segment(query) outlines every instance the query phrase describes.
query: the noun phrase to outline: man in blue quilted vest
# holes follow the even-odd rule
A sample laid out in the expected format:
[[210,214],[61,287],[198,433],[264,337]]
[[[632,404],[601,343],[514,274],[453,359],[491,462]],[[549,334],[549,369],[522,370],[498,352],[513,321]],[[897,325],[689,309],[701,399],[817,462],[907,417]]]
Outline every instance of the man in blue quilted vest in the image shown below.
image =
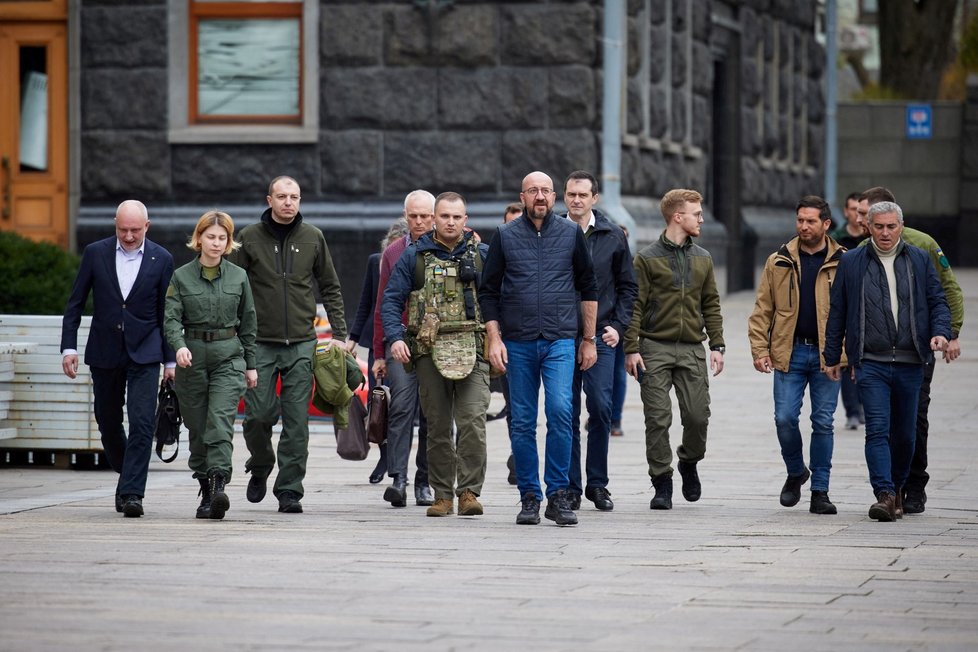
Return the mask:
[[[596,360],[596,337],[597,289],[592,261],[582,230],[573,222],[556,215],[553,211],[556,196],[552,178],[540,171],[529,173],[522,181],[521,199],[525,208],[521,217],[499,227],[486,257],[480,303],[485,321],[489,363],[498,369],[505,369],[509,378],[512,422],[511,441],[522,505],[517,524],[538,524],[541,493],[536,435],[540,379],[544,386],[547,423],[545,480],[548,503],[544,516],[560,525],[575,525],[578,519],[570,507],[569,480],[572,434],[572,389],[575,363],[585,372]],[[580,325],[583,336],[579,347],[574,347]]]

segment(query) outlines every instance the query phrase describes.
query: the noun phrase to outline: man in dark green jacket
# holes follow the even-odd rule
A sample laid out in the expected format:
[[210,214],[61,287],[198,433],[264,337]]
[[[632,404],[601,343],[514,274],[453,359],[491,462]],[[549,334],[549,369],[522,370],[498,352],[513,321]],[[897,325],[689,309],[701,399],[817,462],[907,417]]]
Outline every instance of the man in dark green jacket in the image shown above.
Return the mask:
[[668,433],[672,418],[671,387],[675,386],[683,425],[682,445],[677,449],[678,469],[683,480],[682,492],[685,499],[691,502],[700,499],[701,487],[696,465],[705,455],[709,411],[709,388],[706,356],[702,342],[709,338],[709,366],[717,376],[723,369],[724,345],[720,304],[711,256],[705,249],[693,243],[692,238],[699,235],[703,218],[701,194],[693,190],[675,189],[665,194],[661,201],[661,211],[667,225],[659,240],[640,251],[634,260],[638,287],[638,294],[625,336],[625,361],[627,372],[640,380],[645,415],[647,459],[655,494],[650,503],[650,509],[672,509],[672,455]]
[[[293,178],[282,176],[274,179],[269,186],[267,200],[269,207],[263,214],[260,222],[243,228],[238,235],[241,247],[230,259],[248,272],[258,317],[257,354],[258,386],[245,394],[244,436],[251,455],[246,464],[246,471],[252,474],[247,491],[248,501],[258,503],[265,497],[267,479],[277,460],[279,471],[273,489],[281,512],[302,513],[301,502],[308,450],[308,407],[313,385],[313,357],[317,340],[314,325],[318,303],[322,301],[332,328],[332,343],[342,345],[347,333],[340,285],[321,229],[303,223],[299,210],[300,188]],[[278,420],[280,410],[283,424],[276,455],[271,443],[272,429]],[[274,390],[281,379],[280,397],[278,401]],[[320,297],[314,296],[313,287],[319,287]]]

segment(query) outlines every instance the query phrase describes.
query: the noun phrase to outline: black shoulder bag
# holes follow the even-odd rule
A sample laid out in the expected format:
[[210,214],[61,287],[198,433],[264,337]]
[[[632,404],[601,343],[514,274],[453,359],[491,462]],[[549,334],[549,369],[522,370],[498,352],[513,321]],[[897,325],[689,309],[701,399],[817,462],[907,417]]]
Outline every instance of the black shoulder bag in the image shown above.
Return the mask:
[[[154,436],[156,441],[155,450],[158,457],[165,463],[172,462],[177,456],[179,452],[179,438],[181,426],[183,422],[176,393],[173,388],[172,380],[164,379],[161,383],[159,393]],[[163,457],[163,449],[167,446],[175,446],[171,456]]]

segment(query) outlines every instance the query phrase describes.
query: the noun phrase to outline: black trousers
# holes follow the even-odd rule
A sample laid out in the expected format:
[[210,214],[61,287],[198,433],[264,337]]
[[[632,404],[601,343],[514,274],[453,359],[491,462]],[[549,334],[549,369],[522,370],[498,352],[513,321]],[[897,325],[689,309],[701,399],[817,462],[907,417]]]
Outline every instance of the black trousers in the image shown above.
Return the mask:
[[[124,364],[114,368],[90,368],[93,382],[94,398],[94,414],[99,430],[104,451],[111,468],[120,474],[116,495],[129,495],[144,496],[149,464],[151,456],[160,373],[160,363],[140,364],[128,360]],[[123,406],[127,406],[129,429],[128,438],[123,423]]]
[[927,452],[929,429],[928,413],[931,400],[930,391],[936,364],[936,360],[924,366],[924,377],[919,393],[914,454],[911,463],[910,471],[906,486],[907,490],[923,491],[929,479],[929,475],[926,471],[928,463],[928,456]]

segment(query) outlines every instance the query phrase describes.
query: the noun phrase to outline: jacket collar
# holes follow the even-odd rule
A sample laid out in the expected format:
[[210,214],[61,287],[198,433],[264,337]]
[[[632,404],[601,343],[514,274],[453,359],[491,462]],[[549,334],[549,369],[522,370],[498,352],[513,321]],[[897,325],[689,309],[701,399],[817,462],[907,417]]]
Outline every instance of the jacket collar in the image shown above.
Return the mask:
[[[268,228],[275,228],[273,222],[271,215],[271,207],[265,209],[260,219],[263,224]],[[295,218],[291,224],[293,228],[298,226],[303,220],[301,212],[297,212]]]
[[[789,259],[793,261],[798,261],[800,257],[799,237],[797,235],[779,248],[778,255]],[[844,248],[835,240],[829,237],[827,247],[828,249],[825,260],[826,262],[839,260],[844,252]]]

